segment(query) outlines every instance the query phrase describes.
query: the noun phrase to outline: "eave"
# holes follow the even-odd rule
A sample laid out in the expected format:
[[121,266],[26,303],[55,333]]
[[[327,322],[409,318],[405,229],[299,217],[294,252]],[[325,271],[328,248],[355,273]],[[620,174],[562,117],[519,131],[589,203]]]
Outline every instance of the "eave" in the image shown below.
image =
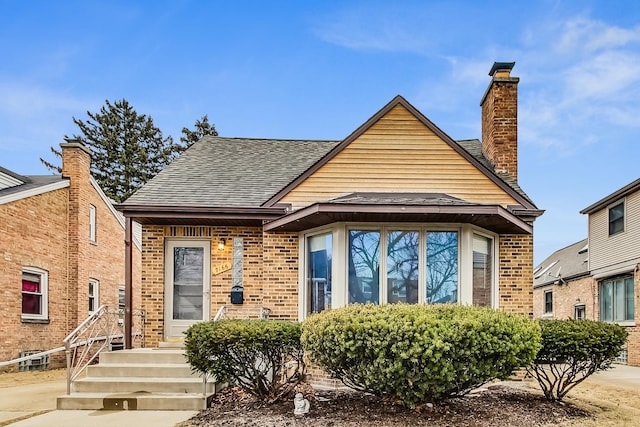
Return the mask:
[[265,208],[243,207],[212,207],[192,206],[126,205],[121,204],[115,206],[124,216],[142,224],[173,225],[200,225],[204,226],[211,225],[240,226],[261,226],[266,221],[270,221],[281,217],[286,214],[286,209],[282,207]]
[[297,232],[337,222],[361,222],[382,223],[386,222],[421,223],[466,223],[475,225],[499,234],[532,234],[533,226],[499,205],[440,206],[418,206],[414,205],[380,204],[371,205],[355,204],[317,203],[264,224],[264,231],[278,231]]

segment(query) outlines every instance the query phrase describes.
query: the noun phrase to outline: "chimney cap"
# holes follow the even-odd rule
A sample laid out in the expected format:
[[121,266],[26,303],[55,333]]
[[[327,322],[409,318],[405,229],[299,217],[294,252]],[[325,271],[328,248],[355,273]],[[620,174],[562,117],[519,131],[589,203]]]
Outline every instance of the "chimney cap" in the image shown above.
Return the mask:
[[515,62],[494,62],[493,66],[489,72],[489,76],[493,77],[496,72],[501,70],[508,71],[510,72],[513,68],[515,64]]

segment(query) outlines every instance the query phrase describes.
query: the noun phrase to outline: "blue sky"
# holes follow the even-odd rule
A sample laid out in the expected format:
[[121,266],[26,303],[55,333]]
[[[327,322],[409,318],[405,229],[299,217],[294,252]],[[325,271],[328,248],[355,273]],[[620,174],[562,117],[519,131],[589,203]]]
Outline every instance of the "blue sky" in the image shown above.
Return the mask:
[[96,111],[108,100],[127,99],[140,114],[149,114],[164,134],[179,138],[181,129],[207,113],[222,136],[317,139],[343,139],[396,95],[401,94],[454,139],[480,138],[480,100],[489,82],[488,72],[494,61],[517,61],[512,75],[519,77],[519,183],[545,214],[535,222],[535,261],[540,263],[548,254],[587,236],[587,222],[578,211],[639,177],[640,132],[640,2],[634,1],[316,1],[46,1],[0,0],[0,165],[21,174],[48,174],[38,157],[50,158],[49,146],[58,146],[64,135],[78,133],[71,117],[86,118],[86,111]]

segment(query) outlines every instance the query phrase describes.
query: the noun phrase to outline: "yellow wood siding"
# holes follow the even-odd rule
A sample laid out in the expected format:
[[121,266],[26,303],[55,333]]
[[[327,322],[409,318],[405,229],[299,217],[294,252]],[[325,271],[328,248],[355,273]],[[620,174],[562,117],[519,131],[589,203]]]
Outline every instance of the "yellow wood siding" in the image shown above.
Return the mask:
[[339,153],[284,197],[281,202],[292,204],[295,209],[356,192],[432,192],[443,193],[475,203],[509,205],[518,204],[514,199],[483,174],[402,106],[398,105]]

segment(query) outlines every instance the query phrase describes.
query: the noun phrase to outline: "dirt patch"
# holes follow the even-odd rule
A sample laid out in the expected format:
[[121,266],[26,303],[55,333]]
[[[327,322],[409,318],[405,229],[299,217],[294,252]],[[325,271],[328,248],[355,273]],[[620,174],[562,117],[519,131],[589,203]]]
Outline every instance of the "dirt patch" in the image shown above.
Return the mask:
[[0,388],[12,387],[16,386],[41,383],[59,380],[66,378],[66,369],[53,369],[55,370],[37,371],[16,372],[6,373],[0,373]]
[[352,427],[365,425],[394,427],[407,426],[541,426],[557,425],[560,421],[576,422],[580,425],[593,417],[588,409],[569,404],[553,404],[546,401],[541,394],[503,384],[497,384],[482,389],[470,395],[428,408],[424,407],[417,411],[406,408],[396,403],[377,397],[345,390],[317,391],[306,389],[304,393],[311,403],[311,411],[303,416],[293,416],[293,401],[269,405],[261,403],[237,389],[225,389],[216,396],[210,409],[203,411],[193,418],[176,427],[231,426],[279,427],[284,426],[344,427]]

